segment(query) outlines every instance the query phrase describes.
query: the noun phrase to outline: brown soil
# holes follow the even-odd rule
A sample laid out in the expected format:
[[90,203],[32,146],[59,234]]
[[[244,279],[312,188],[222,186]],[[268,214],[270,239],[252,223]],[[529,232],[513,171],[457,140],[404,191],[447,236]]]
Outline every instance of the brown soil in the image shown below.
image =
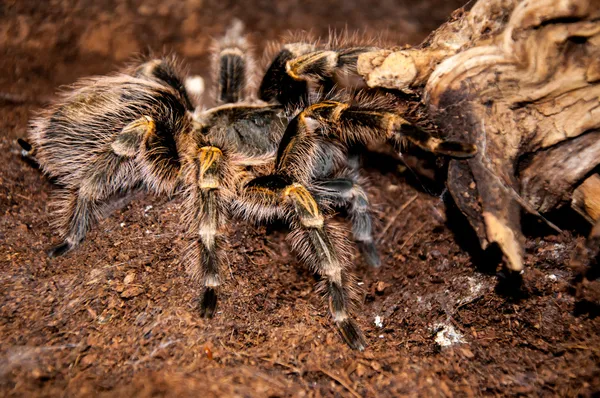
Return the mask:
[[[326,35],[329,27],[365,30],[370,34],[381,33],[396,44],[417,43],[445,19],[460,1],[428,0],[411,2],[322,0],[270,2],[266,1],[58,0],[51,1],[7,0],[0,3],[0,214],[0,395],[5,396],[210,396],[367,396],[590,395],[600,390],[600,318],[596,309],[575,300],[569,259],[586,232],[583,228],[557,237],[535,220],[526,223],[529,234],[523,288],[516,296],[497,284],[501,278],[487,271],[490,257],[478,256],[471,231],[436,191],[391,160],[383,165],[379,156],[368,156],[366,163],[377,220],[376,233],[385,265],[376,271],[368,268],[357,254],[354,271],[364,283],[364,304],[357,318],[370,343],[365,352],[353,352],[342,343],[314,289],[315,278],[290,253],[283,228],[256,228],[240,222],[232,226],[229,277],[221,293],[218,313],[212,321],[199,318],[197,306],[198,287],[191,284],[178,260],[183,231],[178,219],[179,200],[142,196],[98,225],[79,249],[62,258],[49,260],[43,251],[58,240],[49,225],[48,203],[53,187],[46,177],[20,159],[16,138],[24,136],[28,118],[55,93],[57,87],[81,76],[111,72],[138,51],[173,51],[185,58],[193,72],[206,75],[210,36],[219,36],[235,15],[244,21],[258,48],[290,30],[311,29],[318,35]],[[462,343],[443,348],[435,341],[449,326],[462,336]],[[383,325],[374,324],[378,315]]]

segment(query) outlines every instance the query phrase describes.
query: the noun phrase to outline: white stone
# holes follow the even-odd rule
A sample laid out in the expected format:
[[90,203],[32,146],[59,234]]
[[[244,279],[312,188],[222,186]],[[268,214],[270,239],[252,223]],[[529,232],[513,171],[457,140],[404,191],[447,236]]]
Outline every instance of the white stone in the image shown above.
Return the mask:
[[441,347],[448,347],[453,345],[458,344],[466,343],[463,338],[464,337],[460,332],[455,329],[453,325],[449,324],[437,324],[433,326],[433,330],[438,330],[435,338],[435,342]]

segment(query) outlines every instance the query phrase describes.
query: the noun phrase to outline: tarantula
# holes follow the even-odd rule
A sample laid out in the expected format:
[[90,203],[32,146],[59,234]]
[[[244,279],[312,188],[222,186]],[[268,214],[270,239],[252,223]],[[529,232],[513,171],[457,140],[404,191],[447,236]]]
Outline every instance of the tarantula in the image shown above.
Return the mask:
[[216,307],[228,222],[233,216],[258,223],[278,219],[288,223],[291,230],[288,238],[295,253],[321,277],[320,288],[328,298],[331,314],[345,342],[353,348],[363,350],[365,339],[351,316],[351,307],[356,298],[347,268],[350,261],[344,228],[330,221],[330,206],[346,206],[351,219],[353,235],[368,263],[375,267],[381,263],[372,238],[368,201],[355,166],[347,153],[350,146],[395,138],[409,141],[432,152],[459,157],[471,156],[476,150],[472,145],[438,139],[412,125],[397,112],[393,102],[381,96],[368,96],[361,92],[343,101],[336,99],[313,100],[318,87],[334,88],[340,79],[355,75],[357,55],[371,47],[320,48],[316,45],[301,42],[284,45],[264,73],[256,99],[251,95],[250,80],[252,63],[244,37],[230,32],[219,43],[214,60],[217,84],[217,106],[207,110],[194,109],[180,69],[173,58],[159,58],[129,67],[117,74],[80,80],[53,105],[32,122],[29,134],[31,145],[21,139],[22,146],[61,187],[54,201],[56,222],[63,241],[48,252],[50,257],[63,255],[81,243],[94,221],[112,209],[114,201],[138,189],[169,195],[179,191],[184,197],[183,214],[192,242],[185,255],[191,275],[201,281],[203,288],[200,311],[203,316],[212,317]]

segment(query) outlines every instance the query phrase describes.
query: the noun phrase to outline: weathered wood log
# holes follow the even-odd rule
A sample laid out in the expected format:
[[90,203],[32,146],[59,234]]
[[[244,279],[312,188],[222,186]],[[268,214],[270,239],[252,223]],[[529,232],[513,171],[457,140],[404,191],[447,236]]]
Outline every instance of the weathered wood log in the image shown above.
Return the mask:
[[571,194],[576,186],[592,171],[600,156],[600,131],[595,131],[567,140],[547,149],[536,152],[526,166],[519,173],[521,189],[521,194],[525,200],[532,204],[539,212],[547,212],[571,201]]
[[419,47],[394,51],[381,51],[365,54],[359,59],[358,70],[369,85],[396,89],[421,95],[432,119],[447,137],[477,144],[478,154],[469,160],[452,160],[449,166],[448,187],[457,204],[474,228],[483,248],[495,241],[504,253],[507,267],[515,272],[523,269],[523,241],[519,218],[522,210],[540,215],[572,201],[574,190],[600,166],[600,0],[480,0],[469,11],[457,10],[453,19],[438,29]]
[[600,236],[600,209],[600,175],[594,174],[587,179],[573,192],[572,207],[591,223],[598,222],[597,231],[598,236]]

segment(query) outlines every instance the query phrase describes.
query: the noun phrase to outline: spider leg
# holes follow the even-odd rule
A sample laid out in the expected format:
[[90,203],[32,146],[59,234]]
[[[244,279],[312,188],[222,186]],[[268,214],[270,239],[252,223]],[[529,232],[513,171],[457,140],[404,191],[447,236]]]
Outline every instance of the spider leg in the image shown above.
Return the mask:
[[218,103],[234,103],[243,100],[246,83],[244,78],[245,74],[246,64],[243,53],[237,48],[224,48],[219,54],[219,61],[220,65],[218,77],[217,87]]
[[308,113],[302,112],[290,122],[278,149],[275,167],[276,173],[289,176],[292,180],[307,184],[313,184],[316,178],[315,187],[319,193],[333,199],[343,205],[348,206],[352,219],[354,236],[362,253],[369,264],[375,267],[380,265],[379,255],[372,239],[372,225],[368,207],[369,202],[366,194],[357,182],[357,177],[352,175],[350,179],[339,178],[326,182],[319,174],[318,170],[323,163],[340,164],[349,160],[347,158],[329,159],[333,157],[339,157],[343,152],[336,151],[329,143],[323,142],[325,133],[321,128],[322,124]]
[[156,122],[150,117],[144,116],[126,125],[116,136],[110,146],[110,151],[99,155],[94,163],[89,165],[76,189],[67,188],[60,191],[54,203],[58,217],[56,223],[61,234],[64,238],[63,242],[49,251],[49,257],[55,257],[64,254],[76,247],[84,238],[94,222],[113,208],[115,199],[119,199],[130,191],[139,188],[144,174],[147,187],[157,193],[171,192],[175,189],[180,167],[174,142],[172,136],[166,132],[162,122]]
[[21,148],[21,158],[32,167],[37,169],[41,168],[35,156],[36,150],[29,141],[22,138],[18,138],[17,141]]
[[277,175],[258,177],[246,185],[245,196],[248,202],[245,206],[246,216],[253,216],[258,219],[270,218],[277,214],[281,215],[290,222],[292,230],[288,237],[292,247],[302,261],[310,266],[322,279],[319,288],[328,299],[332,316],[345,342],[354,349],[363,350],[366,344],[362,333],[351,316],[351,308],[356,299],[356,294],[352,287],[352,277],[345,271],[349,261],[347,243],[344,232],[336,224],[326,221],[318,204],[313,196],[304,185],[292,182],[288,177]]
[[378,251],[373,240],[372,231],[372,220],[369,208],[369,200],[367,195],[360,183],[356,175],[349,176],[317,181],[314,184],[315,189],[319,196],[331,200],[334,204],[346,207],[351,218],[352,224],[352,233],[358,247],[368,264],[373,267],[379,267],[381,263]]
[[301,55],[314,51],[314,46],[304,43],[294,43],[285,45],[275,57],[265,73],[261,82],[259,89],[259,98],[264,101],[269,102],[275,101],[281,104],[295,106],[308,102],[309,87],[307,80],[298,80],[289,75],[286,70],[288,62]]
[[77,190],[66,188],[58,192],[52,204],[58,215],[56,225],[63,238],[63,242],[48,251],[49,257],[56,257],[65,254],[73,249],[82,242],[92,225],[111,207],[111,203],[115,197],[136,187],[141,179],[133,158],[140,143],[146,133],[151,132],[148,126],[152,125],[145,117],[128,124],[115,139],[111,146],[112,151],[103,154],[86,170]]
[[359,82],[356,66],[359,55],[365,52],[374,51],[374,47],[363,46],[361,47],[352,47],[335,50],[320,50],[307,53],[298,56],[291,59],[287,60],[285,69],[287,74],[294,79],[300,81],[304,80],[323,84],[327,90],[333,87],[334,82],[343,83],[342,86],[363,86],[364,84]]
[[172,57],[170,58],[163,58],[153,59],[146,62],[133,69],[130,73],[135,77],[155,81],[169,86],[176,90],[181,97],[182,101],[187,110],[193,111],[194,107],[190,99],[181,76],[180,68],[177,64],[176,59]]
[[200,307],[201,315],[208,318],[213,316],[217,303],[217,294],[216,289],[222,284],[220,276],[224,254],[222,250],[225,242],[224,228],[227,221],[227,216],[225,199],[222,194],[222,190],[225,189],[224,178],[227,162],[221,150],[213,146],[204,146],[197,149],[196,153],[185,171],[186,184],[187,188],[185,195],[185,213],[184,218],[188,223],[188,229],[193,235],[193,241],[187,253],[189,266],[188,270],[194,279],[200,279],[204,287]]
[[65,236],[62,242],[48,250],[47,253],[50,258],[57,257],[65,254],[73,249],[83,240],[91,225],[95,221],[97,213],[95,203],[77,191],[72,191],[67,189],[63,189],[55,194],[55,199],[52,204],[59,211],[59,217],[55,223],[59,228],[61,235]]
[[329,92],[336,86],[360,88],[365,87],[365,83],[356,71],[358,56],[362,53],[376,49],[368,46],[351,47],[335,50],[317,50],[314,45],[307,43],[293,43],[285,45],[274,59],[264,76],[260,86],[259,97],[265,101],[275,100],[284,105],[295,106],[308,103],[309,90],[319,89],[324,92]]
[[143,116],[125,126],[111,144],[112,151],[121,158],[133,158],[141,167],[141,172],[144,176],[148,188],[157,193],[171,193],[175,189],[181,167],[176,141],[164,120]]
[[[472,156],[476,151],[475,146],[459,142],[447,141],[434,137],[415,127],[388,107],[369,103],[353,105],[335,101],[323,101],[307,107],[290,121],[279,146],[275,163],[275,173],[290,176],[293,180],[308,184],[314,182],[315,171],[327,155],[322,140],[335,138],[348,147],[357,144],[367,144],[373,141],[381,141],[393,138],[397,140],[406,139],[427,150],[460,158]],[[369,262],[375,266],[381,264],[371,234],[371,219],[368,213],[368,200],[363,190],[351,181],[344,181],[337,179],[320,185],[339,199],[351,200],[351,212],[353,219],[353,230],[361,250]]]
[[216,96],[217,104],[234,103],[242,101],[246,98],[254,63],[249,50],[247,41],[243,34],[243,25],[240,20],[236,20],[221,39],[216,42],[214,46],[213,66],[216,84]]
[[58,216],[54,223],[63,237],[63,242],[48,251],[49,257],[57,257],[67,253],[81,243],[92,226],[96,221],[115,207],[115,202],[125,196],[131,191],[139,187],[140,176],[136,171],[134,163],[129,159],[125,159],[108,153],[91,166],[78,189],[65,188],[59,191],[52,202]]
[[289,146],[298,145],[304,145],[303,141],[323,132],[334,136],[346,145],[361,144],[365,145],[371,142],[393,139],[399,142],[407,140],[425,150],[438,154],[459,158],[467,158],[472,156],[477,152],[474,145],[456,141],[449,141],[435,137],[413,125],[394,111],[392,106],[386,106],[379,103],[370,104],[366,101],[355,105],[336,101],[322,101],[306,108],[290,122],[281,142],[276,163],[278,168],[294,166],[286,165],[286,155],[294,150]]

